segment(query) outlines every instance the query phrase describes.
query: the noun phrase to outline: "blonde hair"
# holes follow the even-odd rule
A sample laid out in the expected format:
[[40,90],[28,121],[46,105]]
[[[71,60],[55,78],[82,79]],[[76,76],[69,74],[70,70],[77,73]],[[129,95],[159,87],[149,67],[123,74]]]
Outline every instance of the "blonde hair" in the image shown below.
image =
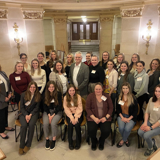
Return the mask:
[[123,86],[127,86],[129,89],[129,93],[128,91],[127,98],[128,102],[127,106],[130,106],[134,101],[133,102],[133,97],[131,87],[129,83],[128,82],[124,82],[122,85],[120,94],[118,99],[118,103],[121,99],[122,100],[124,94],[122,90]]
[[24,70],[24,64],[22,62],[18,61],[18,63],[17,61],[14,68],[14,72],[17,72],[17,68],[16,70],[17,65],[21,63],[23,66],[23,72]]
[[31,62],[31,76],[33,76],[35,72],[34,68],[33,67],[33,61],[36,61],[38,64],[38,75],[42,74],[41,73],[41,69],[38,59],[33,59]]
[[[70,55],[72,56],[72,59],[71,64],[74,63],[74,55],[72,53],[68,53],[67,56]],[[68,66],[68,62],[67,59],[65,65]]]

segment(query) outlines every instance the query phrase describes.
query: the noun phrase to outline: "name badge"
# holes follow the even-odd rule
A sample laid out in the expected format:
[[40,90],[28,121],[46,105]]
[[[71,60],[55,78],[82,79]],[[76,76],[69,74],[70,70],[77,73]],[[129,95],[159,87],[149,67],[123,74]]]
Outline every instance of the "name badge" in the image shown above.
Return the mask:
[[52,73],[53,71],[53,66],[51,69]]
[[0,80],[0,84],[4,83],[2,82],[4,81]]
[[121,73],[122,76],[124,76],[124,73]]
[[136,79],[138,80],[136,81],[142,81],[142,77],[140,77]]
[[124,103],[124,102],[120,100],[118,104],[122,105],[123,107]]
[[71,106],[75,106],[74,105],[71,101]]
[[156,107],[153,108],[154,111],[158,111],[160,109]]
[[21,80],[21,77],[19,76],[17,77],[15,77],[16,82],[17,81]]
[[54,103],[55,102],[53,98],[51,102],[52,103]]
[[96,72],[96,70],[92,70],[92,72],[90,73],[95,74]]
[[66,77],[68,75],[65,73],[62,74]]
[[107,75],[106,78],[107,80],[109,77],[109,75]]
[[30,101],[28,101],[24,104],[27,106],[30,105]]
[[107,99],[107,97],[103,96],[100,98],[104,101],[108,100]]
[[122,78],[119,76],[118,79],[119,80]]

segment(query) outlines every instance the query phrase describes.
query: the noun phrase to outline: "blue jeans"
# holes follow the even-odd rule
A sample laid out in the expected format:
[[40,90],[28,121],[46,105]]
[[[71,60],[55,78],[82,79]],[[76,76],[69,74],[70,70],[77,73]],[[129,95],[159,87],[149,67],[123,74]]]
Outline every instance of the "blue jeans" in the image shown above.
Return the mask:
[[[118,116],[117,120],[119,128],[119,131],[122,137],[122,139],[125,143],[127,140],[128,136],[129,136],[131,131],[135,124],[136,123],[132,120],[129,121],[131,122],[126,123],[122,121],[120,116]],[[122,113],[123,117],[128,118],[129,118],[129,115],[123,114]]]
[[[160,134],[160,127],[158,127],[154,129],[146,132],[141,130],[140,127],[138,131],[139,136],[146,140],[147,144],[148,144],[148,148],[151,149],[152,149],[153,146],[152,141],[152,137],[153,137]],[[148,126],[152,126],[152,125],[148,120],[147,124]]]

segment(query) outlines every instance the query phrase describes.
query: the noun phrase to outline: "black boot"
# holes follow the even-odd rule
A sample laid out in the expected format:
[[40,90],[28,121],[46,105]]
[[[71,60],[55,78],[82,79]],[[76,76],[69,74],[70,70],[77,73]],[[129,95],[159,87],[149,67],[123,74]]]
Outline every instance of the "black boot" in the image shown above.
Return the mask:
[[91,148],[94,152],[97,148],[97,138],[91,138],[92,146],[91,144]]
[[104,145],[105,139],[102,139],[100,136],[99,141],[99,150],[103,150],[104,149]]

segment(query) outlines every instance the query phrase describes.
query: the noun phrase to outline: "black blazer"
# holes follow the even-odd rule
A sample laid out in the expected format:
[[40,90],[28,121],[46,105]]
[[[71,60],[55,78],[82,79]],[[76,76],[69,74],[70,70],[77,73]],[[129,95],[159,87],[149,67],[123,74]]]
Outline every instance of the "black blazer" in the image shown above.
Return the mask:
[[[132,116],[134,117],[132,119],[135,123],[137,119],[138,108],[138,104],[136,99],[133,95],[134,103],[132,103],[129,107],[129,116],[133,115]],[[117,99],[116,106],[117,116],[119,116],[120,112],[122,114],[121,106],[122,105],[118,104],[118,100]]]
[[20,105],[20,109],[21,113],[25,116],[30,114],[35,115],[38,111],[39,113],[39,108],[40,102],[35,102],[35,94],[33,97],[29,106],[26,106],[25,103],[28,102],[24,99],[25,93],[24,91],[21,95]]

